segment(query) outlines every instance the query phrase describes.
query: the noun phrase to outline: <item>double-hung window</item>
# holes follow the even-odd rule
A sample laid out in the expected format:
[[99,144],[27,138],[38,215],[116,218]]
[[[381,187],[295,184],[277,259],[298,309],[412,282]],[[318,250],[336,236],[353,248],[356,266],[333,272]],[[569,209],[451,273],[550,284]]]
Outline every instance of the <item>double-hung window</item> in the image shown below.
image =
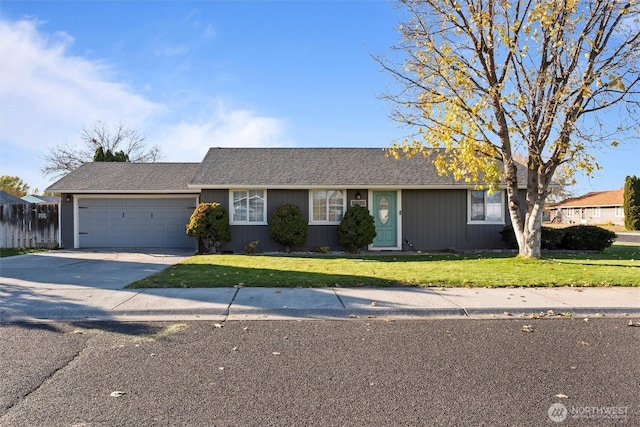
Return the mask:
[[497,191],[492,194],[488,191],[482,191],[474,190],[469,192],[469,202],[468,219],[469,223],[476,223],[480,224],[485,223],[498,223],[503,224],[505,219],[504,216],[504,191]]
[[231,215],[230,224],[249,224],[253,225],[260,224],[266,224],[266,190],[230,190],[230,197]]
[[320,224],[339,224],[343,217],[345,211],[346,191],[342,190],[310,190],[310,199],[311,223]]

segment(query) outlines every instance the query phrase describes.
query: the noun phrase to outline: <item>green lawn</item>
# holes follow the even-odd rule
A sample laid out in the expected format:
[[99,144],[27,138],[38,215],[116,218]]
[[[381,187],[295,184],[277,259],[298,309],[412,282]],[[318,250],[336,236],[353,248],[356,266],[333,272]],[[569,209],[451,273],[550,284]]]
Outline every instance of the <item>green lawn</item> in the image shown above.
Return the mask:
[[421,254],[324,256],[320,255],[197,255],[161,272],[131,284],[130,288],[197,287],[229,287],[241,285],[247,287],[309,287],[406,286],[471,286],[475,287],[534,286],[640,286],[640,246],[630,245],[614,245],[603,253],[587,254],[549,253],[540,260],[528,260],[516,258],[511,254],[498,253],[466,254]]
[[0,249],[0,258],[26,254],[30,253],[46,251],[51,250],[49,249],[40,249],[20,248],[16,249],[12,248],[4,248]]

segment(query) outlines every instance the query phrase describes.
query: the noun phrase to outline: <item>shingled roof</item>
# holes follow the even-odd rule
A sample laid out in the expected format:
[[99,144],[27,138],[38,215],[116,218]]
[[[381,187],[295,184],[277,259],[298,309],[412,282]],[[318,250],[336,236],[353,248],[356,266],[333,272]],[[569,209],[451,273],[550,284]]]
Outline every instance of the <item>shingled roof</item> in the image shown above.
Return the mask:
[[3,204],[19,204],[28,203],[23,200],[4,191],[0,191],[0,203]]
[[179,193],[198,192],[188,188],[188,183],[193,177],[200,165],[199,163],[139,163],[117,162],[92,162],[84,164],[50,186],[46,191],[66,193],[139,193],[143,192],[156,193]]
[[[420,155],[407,159],[402,157],[398,160],[386,157],[383,149],[379,148],[211,148],[208,152],[190,184],[191,188],[267,187],[272,188],[306,188],[331,186],[346,187],[385,187],[422,188],[472,187],[473,184],[454,180],[452,176],[440,176],[431,160]],[[523,166],[519,171],[519,181],[526,189],[526,171]]]
[[619,189],[619,190],[595,192],[591,192],[581,196],[567,199],[555,205],[554,208],[577,207],[590,207],[594,206],[598,207],[613,206],[623,206],[624,189]]

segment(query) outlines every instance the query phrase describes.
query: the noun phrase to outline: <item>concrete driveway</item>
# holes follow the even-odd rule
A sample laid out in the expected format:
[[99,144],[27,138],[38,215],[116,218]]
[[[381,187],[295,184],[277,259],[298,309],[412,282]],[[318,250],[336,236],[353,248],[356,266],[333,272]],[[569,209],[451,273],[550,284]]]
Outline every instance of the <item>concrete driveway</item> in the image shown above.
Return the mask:
[[179,262],[192,255],[193,251],[175,250],[149,250],[118,251],[60,250],[36,253],[12,257],[0,258],[0,285],[11,285],[25,287],[32,289],[43,289],[76,286],[104,289],[121,289],[132,282],[151,275]]
[[[11,321],[79,319],[92,318],[109,319],[114,317],[114,310],[119,307],[123,307],[123,315],[127,315],[132,310],[126,310],[126,304],[141,291],[122,289],[132,282],[160,271],[192,255],[191,251],[169,250],[124,250],[120,251],[56,250],[12,257],[0,258],[0,322]],[[193,304],[193,301],[186,301],[182,304]]]

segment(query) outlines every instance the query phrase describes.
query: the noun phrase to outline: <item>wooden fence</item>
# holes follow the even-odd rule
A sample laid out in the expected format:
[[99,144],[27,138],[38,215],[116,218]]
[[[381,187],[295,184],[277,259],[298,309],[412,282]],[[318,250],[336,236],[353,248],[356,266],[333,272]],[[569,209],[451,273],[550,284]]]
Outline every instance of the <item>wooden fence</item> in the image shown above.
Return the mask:
[[59,204],[40,204],[20,203],[18,204],[0,204],[0,248],[54,248],[58,246],[59,224]]

